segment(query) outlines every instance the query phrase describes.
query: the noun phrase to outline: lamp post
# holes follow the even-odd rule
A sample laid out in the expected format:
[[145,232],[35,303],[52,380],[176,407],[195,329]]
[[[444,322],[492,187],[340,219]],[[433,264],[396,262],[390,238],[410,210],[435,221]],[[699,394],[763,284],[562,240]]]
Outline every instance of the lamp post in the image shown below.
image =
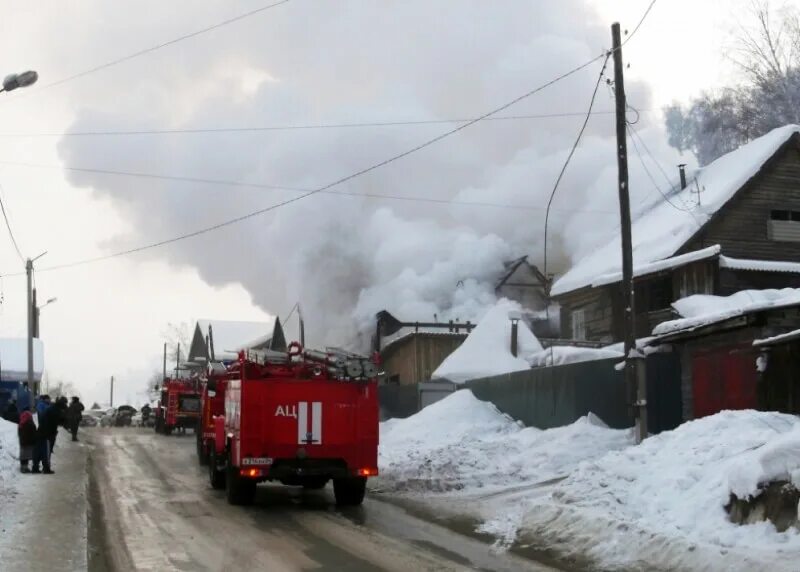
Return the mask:
[[34,84],[38,79],[38,73],[35,71],[26,71],[21,73],[8,75],[3,80],[1,89],[0,87],[0,92],[9,92],[21,87],[27,87]]
[[[36,306],[35,311],[34,327],[33,338],[40,338],[40,313],[41,309],[52,303],[56,302],[58,298],[54,297],[49,299],[42,305]],[[36,293],[34,288],[34,305],[36,298]]]

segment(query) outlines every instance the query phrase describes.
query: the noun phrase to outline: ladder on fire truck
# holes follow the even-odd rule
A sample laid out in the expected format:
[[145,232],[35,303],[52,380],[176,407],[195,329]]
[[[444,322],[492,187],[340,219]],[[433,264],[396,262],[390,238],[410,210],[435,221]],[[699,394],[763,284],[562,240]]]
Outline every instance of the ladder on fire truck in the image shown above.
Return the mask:
[[174,419],[177,414],[178,410],[178,393],[170,393],[168,398],[167,413],[167,419]]

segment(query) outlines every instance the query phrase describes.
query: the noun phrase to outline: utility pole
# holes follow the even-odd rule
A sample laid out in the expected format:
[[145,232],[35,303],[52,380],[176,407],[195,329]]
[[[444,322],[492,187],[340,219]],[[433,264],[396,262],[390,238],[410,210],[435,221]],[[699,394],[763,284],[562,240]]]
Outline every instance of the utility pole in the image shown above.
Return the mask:
[[616,105],[616,121],[618,176],[621,230],[622,258],[623,319],[625,362],[624,376],[626,387],[627,402],[635,422],[636,442],[641,442],[647,434],[646,407],[646,384],[644,364],[636,349],[634,284],[633,278],[631,222],[627,152],[627,124],[626,115],[627,107],[624,83],[624,73],[620,24],[615,22],[612,26],[612,39],[615,74],[614,86]]
[[27,291],[27,379],[29,388],[35,389],[34,394],[39,395],[39,388],[34,386],[33,375],[33,332],[34,308],[32,284],[33,261],[29,258],[26,261]]
[[163,366],[162,383],[167,378],[166,374],[167,368],[167,342],[164,343],[163,354]]
[[113,408],[113,404],[114,386],[114,376],[111,376],[110,381],[110,407]]
[[175,378],[177,379],[179,376],[179,371],[180,351],[180,343],[178,343],[176,349],[176,359]]

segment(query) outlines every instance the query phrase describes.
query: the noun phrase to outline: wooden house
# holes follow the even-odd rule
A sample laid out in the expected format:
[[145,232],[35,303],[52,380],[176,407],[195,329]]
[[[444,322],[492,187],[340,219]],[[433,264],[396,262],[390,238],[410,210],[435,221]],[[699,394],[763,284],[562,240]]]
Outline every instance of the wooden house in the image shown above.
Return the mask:
[[[739,290],[800,287],[800,126],[787,126],[773,131],[697,171],[686,186],[679,185],[662,198],[635,213],[632,228],[635,294],[634,310],[637,337],[648,336],[656,325],[674,317],[671,305],[676,300],[694,294],[728,295]],[[554,283],[550,296],[561,305],[561,338],[612,343],[623,339],[622,320],[624,313],[621,286],[621,243],[617,237],[595,249]]]

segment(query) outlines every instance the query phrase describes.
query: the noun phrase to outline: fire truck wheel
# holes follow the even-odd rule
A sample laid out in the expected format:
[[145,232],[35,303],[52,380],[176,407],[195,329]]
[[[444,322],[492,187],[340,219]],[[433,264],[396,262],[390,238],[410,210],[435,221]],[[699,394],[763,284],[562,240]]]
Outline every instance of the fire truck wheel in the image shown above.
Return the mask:
[[214,450],[212,449],[209,455],[209,460],[208,464],[209,468],[209,479],[213,489],[220,490],[226,487],[226,474],[224,470],[219,470],[218,463]]
[[312,490],[316,490],[321,489],[325,487],[329,479],[326,477],[305,477],[301,484],[304,489]]
[[337,505],[344,506],[359,506],[363,501],[366,490],[366,478],[360,477],[352,477],[350,478],[334,479],[333,483],[335,500]]
[[253,479],[242,478],[239,474],[239,469],[233,465],[232,460],[229,453],[225,479],[226,493],[228,503],[232,505],[249,505],[253,503],[256,491],[256,483]]

